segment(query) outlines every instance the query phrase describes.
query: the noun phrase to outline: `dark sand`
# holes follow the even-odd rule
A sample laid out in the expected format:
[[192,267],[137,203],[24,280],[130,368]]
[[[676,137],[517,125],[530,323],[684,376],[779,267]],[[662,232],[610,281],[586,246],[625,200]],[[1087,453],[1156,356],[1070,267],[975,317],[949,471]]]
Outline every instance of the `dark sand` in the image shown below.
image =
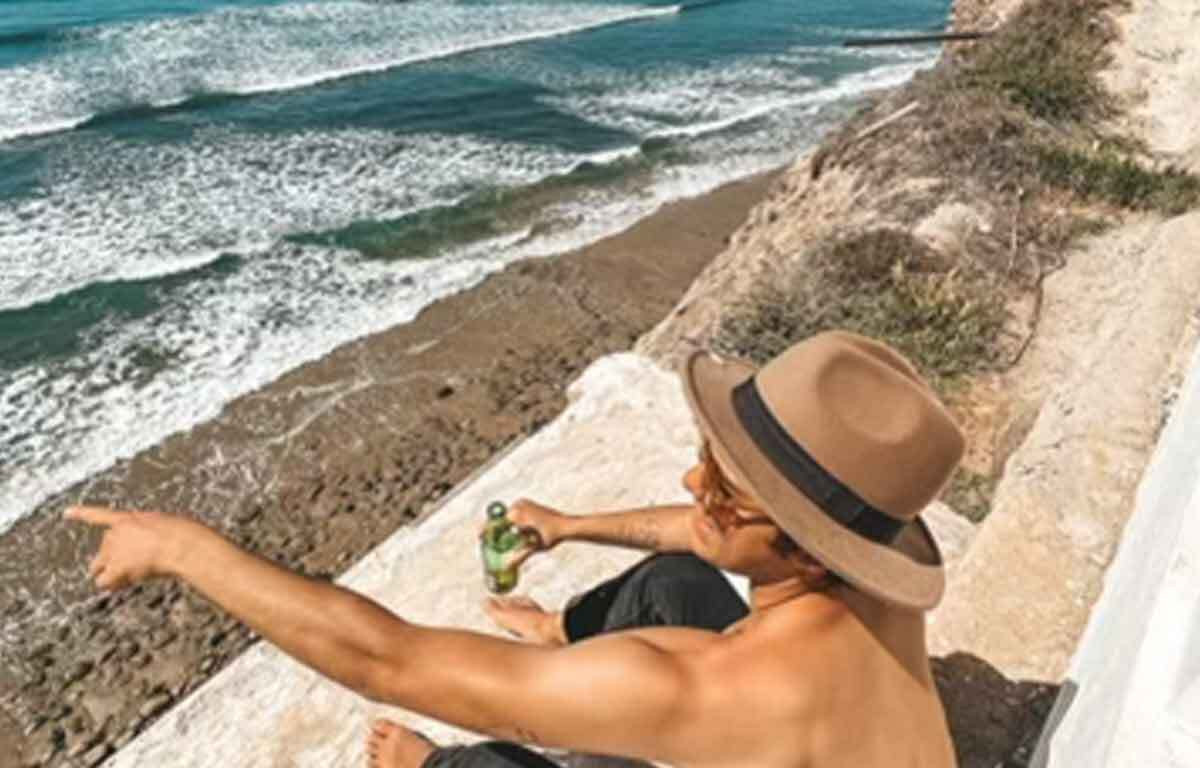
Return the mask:
[[723,187],[706,196],[669,205],[629,230],[566,256],[516,263],[471,289],[433,304],[410,323],[350,344],[229,405],[218,419],[177,435],[48,502],[0,538],[0,766],[97,764],[255,641],[249,631],[175,584],[154,583],[110,597],[98,596],[85,581],[86,562],[96,548],[96,534],[58,521],[62,508],[77,501],[183,512],[218,526],[255,551],[313,576],[335,577],[398,528],[408,523],[502,448],[551,420],[565,406],[564,386],[594,359],[627,348],[666,315],[766,191],[773,176],[769,174]]

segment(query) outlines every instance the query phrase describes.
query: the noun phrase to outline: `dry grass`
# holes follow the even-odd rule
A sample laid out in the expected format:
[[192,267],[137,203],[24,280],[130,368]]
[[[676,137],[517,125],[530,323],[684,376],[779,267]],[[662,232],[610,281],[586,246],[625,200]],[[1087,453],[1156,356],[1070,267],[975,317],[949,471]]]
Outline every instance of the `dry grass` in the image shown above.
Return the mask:
[[1038,147],[1037,160],[1043,179],[1056,186],[1068,189],[1081,200],[1110,203],[1128,209],[1157,211],[1166,215],[1179,215],[1200,205],[1200,177],[1175,168],[1158,171],[1149,170],[1131,158],[1113,151],[1087,152],[1061,146]]
[[988,340],[997,336],[1005,317],[1003,297],[976,290],[981,276],[958,269],[942,270],[937,254],[904,231],[881,229],[835,241],[813,256],[806,271],[793,277],[787,284],[765,287],[751,300],[728,313],[713,344],[718,351],[762,364],[798,340],[828,329],[845,329],[887,340],[910,357],[940,389],[948,392],[961,377],[975,371],[987,356]]
[[979,473],[960,466],[955,472],[941,498],[950,507],[973,523],[980,523],[985,519],[990,510],[992,498],[999,479],[988,474]]
[[1125,7],[1125,0],[1043,0],[1026,4],[995,37],[965,57],[957,76],[963,86],[1002,94],[1035,118],[1060,124],[1072,122],[1081,123],[1112,115],[1115,108],[1097,75],[1109,62],[1108,45],[1115,38],[1115,29],[1103,12]]

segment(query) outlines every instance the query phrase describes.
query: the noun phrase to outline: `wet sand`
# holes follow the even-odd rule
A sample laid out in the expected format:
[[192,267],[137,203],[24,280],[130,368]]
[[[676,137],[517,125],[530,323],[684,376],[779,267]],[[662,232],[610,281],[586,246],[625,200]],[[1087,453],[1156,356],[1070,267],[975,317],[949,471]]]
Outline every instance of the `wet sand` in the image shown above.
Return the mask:
[[399,527],[408,524],[498,451],[552,419],[565,406],[565,387],[591,360],[627,348],[667,314],[766,191],[775,174],[764,174],[664,208],[627,231],[567,255],[515,263],[471,289],[436,302],[411,322],[350,344],[227,406],[218,418],[172,438],[56,497],[0,537],[0,766],[97,764],[254,642],[252,634],[179,585],[155,582],[108,598],[95,593],[83,578],[97,535],[59,522],[62,507],[77,501],[182,512],[217,526],[253,551],[316,577],[334,578]]

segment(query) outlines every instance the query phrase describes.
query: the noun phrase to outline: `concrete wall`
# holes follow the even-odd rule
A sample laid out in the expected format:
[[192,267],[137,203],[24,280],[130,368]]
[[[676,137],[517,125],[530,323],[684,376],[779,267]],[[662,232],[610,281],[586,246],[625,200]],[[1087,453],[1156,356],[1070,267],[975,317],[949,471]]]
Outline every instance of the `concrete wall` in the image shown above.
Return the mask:
[[1194,768],[1200,765],[1200,353],[1198,349],[1171,418],[1139,489],[1136,509],[1127,525],[1117,554],[1106,575],[1104,588],[1071,663],[1060,697],[1033,764],[1055,768]]

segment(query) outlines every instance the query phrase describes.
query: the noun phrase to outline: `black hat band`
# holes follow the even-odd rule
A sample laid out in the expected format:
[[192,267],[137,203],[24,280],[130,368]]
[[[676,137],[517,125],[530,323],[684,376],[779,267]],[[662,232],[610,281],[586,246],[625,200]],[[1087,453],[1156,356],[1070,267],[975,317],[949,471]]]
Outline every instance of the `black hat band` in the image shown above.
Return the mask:
[[867,503],[824,468],[781,426],[768,409],[756,386],[754,377],[733,389],[732,399],[735,412],[751,439],[784,477],[819,508],[844,527],[863,537],[880,544],[890,545],[908,523],[885,514]]

